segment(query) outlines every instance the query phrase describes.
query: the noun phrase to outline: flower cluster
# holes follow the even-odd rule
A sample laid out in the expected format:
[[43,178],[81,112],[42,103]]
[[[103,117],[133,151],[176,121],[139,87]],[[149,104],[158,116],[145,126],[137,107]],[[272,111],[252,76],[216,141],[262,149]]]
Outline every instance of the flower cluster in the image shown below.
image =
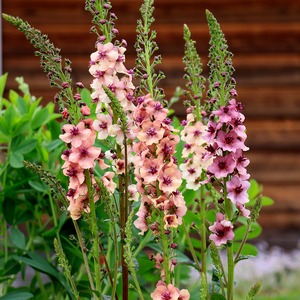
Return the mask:
[[[137,137],[139,141],[133,145],[133,149],[136,154],[134,161],[137,184],[137,189],[142,195],[141,204],[137,214],[138,218],[134,223],[137,228],[141,230],[141,234],[148,230],[148,219],[151,219],[152,212],[163,212],[164,229],[175,228],[182,223],[182,218],[185,214],[187,209],[182,195],[178,190],[181,184],[181,173],[178,168],[176,158],[174,157],[175,147],[179,141],[179,136],[173,133],[175,128],[171,125],[171,121],[167,116],[168,110],[163,107],[161,103],[152,99],[150,95],[137,98],[137,108],[134,114],[134,119],[138,130]],[[155,221],[150,228],[154,233],[158,232],[158,225]]]
[[[245,208],[244,204],[250,201],[247,192],[250,185],[248,180],[250,176],[247,172],[246,168],[250,161],[242,153],[248,150],[244,143],[246,138],[245,127],[243,124],[245,118],[242,112],[243,106],[233,98],[227,104],[212,112],[210,119],[207,125],[207,129],[203,137],[207,144],[206,148],[213,160],[207,171],[208,178],[214,178],[220,185],[223,191],[226,191],[226,197],[235,205],[237,209],[243,216],[248,218],[250,214],[249,210]],[[210,235],[210,239],[214,241],[216,245],[226,244],[227,240],[234,239],[233,226],[230,221],[225,219],[225,215],[218,213],[216,223],[208,228],[214,233]],[[230,90],[232,96],[237,95],[235,90]]]
[[182,171],[182,175],[186,182],[186,189],[198,190],[203,181],[202,175],[205,170],[206,172],[208,167],[212,162],[212,156],[208,154],[206,147],[207,143],[203,137],[207,130],[207,126],[200,121],[196,121],[193,113],[187,113],[187,119],[181,123],[185,126],[181,133],[181,138],[185,143],[184,148],[181,155],[185,158],[184,162],[179,166]]
[[227,105],[221,107],[217,110],[212,112],[211,119],[207,125],[207,130],[203,137],[207,144],[208,151],[214,156],[212,164],[208,168],[208,175],[223,183],[224,182],[223,188],[226,188],[227,196],[236,206],[239,209],[243,216],[248,217],[250,212],[244,208],[244,204],[249,201],[247,191],[250,185],[248,180],[250,176],[247,172],[246,166],[249,164],[249,160],[243,155],[243,151],[247,151],[249,149],[244,143],[246,138],[245,127],[243,124],[245,118],[242,112],[243,107],[241,103],[237,102],[235,99],[231,99]]
[[[61,139],[70,147],[62,153],[62,158],[65,162],[62,167],[65,175],[69,177],[69,183],[67,195],[67,199],[71,202],[68,208],[72,219],[76,220],[81,217],[82,212],[89,212],[89,198],[88,187],[86,181],[86,172],[89,172],[92,180],[92,183],[95,184],[93,177],[93,172],[90,172],[94,167],[101,153],[101,149],[94,147],[95,137],[96,139],[96,133],[92,125],[92,119],[87,119],[80,122],[76,125],[67,124],[62,127],[63,134],[59,135]],[[97,194],[93,195],[95,203],[98,199]]]
[[[99,140],[107,140],[108,137],[115,137],[117,144],[122,147],[124,140],[124,133],[119,119],[115,118],[116,114],[111,100],[103,87],[108,88],[118,100],[127,117],[128,128],[133,128],[130,117],[135,109],[133,92],[134,88],[132,81],[132,70],[127,70],[124,65],[125,59],[126,43],[123,39],[122,46],[116,46],[110,42],[105,44],[97,43],[97,51],[91,54],[89,72],[94,78],[91,84],[93,91],[91,95],[93,102],[97,103],[96,110],[96,115],[97,119],[93,121],[93,126],[98,134],[97,136]],[[105,156],[113,165],[114,172],[106,172],[102,179],[109,191],[113,193],[116,185],[113,181],[114,173],[121,174],[125,172],[125,167],[124,154],[120,153],[118,157],[113,150],[105,152]],[[135,138],[131,130],[126,133],[127,138]],[[103,164],[100,168],[106,169],[109,165]],[[136,197],[136,195],[131,196]]]

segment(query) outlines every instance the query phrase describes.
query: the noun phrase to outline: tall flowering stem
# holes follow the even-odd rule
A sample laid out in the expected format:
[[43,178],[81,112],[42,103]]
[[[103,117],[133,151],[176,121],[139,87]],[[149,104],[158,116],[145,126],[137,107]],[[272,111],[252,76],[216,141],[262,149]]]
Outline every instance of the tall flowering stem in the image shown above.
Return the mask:
[[[204,179],[205,175],[200,166],[197,166],[197,157],[203,156],[204,150],[203,146],[204,142],[200,135],[204,133],[205,127],[202,125],[206,116],[201,101],[205,87],[205,78],[201,76],[202,70],[202,64],[196,49],[196,42],[191,39],[191,33],[187,25],[184,26],[185,54],[183,60],[185,67],[185,75],[184,77],[187,81],[186,86],[185,95],[189,97],[189,102],[186,102],[189,113],[185,122],[184,121],[185,128],[182,135],[182,139],[186,142],[184,156],[188,157],[185,162],[181,167],[183,171],[183,176],[188,183],[187,187],[195,190],[199,190],[201,224],[201,259],[202,263],[201,272],[206,276],[207,269],[206,262],[207,235],[206,232],[206,205],[204,192],[205,192],[204,184],[200,184]],[[202,159],[202,165],[204,166],[205,159]],[[187,237],[189,239],[188,234]]]
[[210,112],[207,133],[204,137],[206,141],[210,146],[213,156],[213,162],[208,168],[208,172],[209,176],[218,182],[221,188],[223,198],[220,202],[224,201],[223,208],[225,214],[217,213],[217,221],[209,228],[212,233],[209,238],[214,241],[216,245],[226,244],[227,252],[227,268],[228,272],[227,281],[227,300],[233,300],[234,276],[234,257],[232,241],[234,237],[232,221],[233,222],[239,214],[249,219],[250,211],[245,208],[244,204],[250,201],[247,192],[250,185],[248,180],[250,176],[247,172],[246,167],[250,162],[242,153],[248,150],[244,143],[246,139],[245,126],[242,124],[245,118],[242,112],[243,108],[242,104],[236,101],[237,95],[235,88],[235,81],[232,75],[234,70],[232,66],[231,54],[227,49],[228,47],[225,38],[217,21],[208,10],[206,13],[211,36],[210,45],[210,59],[209,64],[210,68],[209,87],[208,96],[211,97],[207,104]]
[[154,0],[144,0],[140,10],[142,19],[137,21],[137,40],[135,46],[137,54],[135,74],[140,80],[140,84],[139,91],[145,95],[149,93],[154,99],[158,100],[162,100],[164,96],[163,90],[157,87],[159,81],[166,77],[164,75],[161,71],[156,72],[154,68],[157,65],[161,63],[162,59],[160,55],[153,55],[158,50],[158,46],[155,41],[156,35],[156,30],[151,30],[151,26],[154,21],[155,20],[153,16],[154,8]]

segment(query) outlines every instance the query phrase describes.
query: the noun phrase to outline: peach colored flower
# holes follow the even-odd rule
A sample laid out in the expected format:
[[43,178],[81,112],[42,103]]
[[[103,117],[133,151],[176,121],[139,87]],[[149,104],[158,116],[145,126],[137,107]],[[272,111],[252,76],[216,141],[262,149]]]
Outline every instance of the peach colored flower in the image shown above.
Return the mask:
[[108,114],[97,114],[97,120],[94,121],[93,124],[94,129],[98,132],[98,139],[103,140],[101,139],[105,139],[111,134],[112,122],[112,117]]
[[101,179],[102,179],[104,185],[110,193],[114,193],[115,189],[117,185],[116,184],[113,180],[114,174],[114,172],[105,172]]
[[171,193],[177,190],[180,186],[182,181],[181,178],[182,175],[175,164],[172,164],[172,165],[165,168],[161,169],[160,173],[158,177],[159,185],[160,190],[166,193]]
[[142,122],[142,128],[140,132],[138,133],[137,137],[140,141],[145,142],[146,145],[158,144],[159,142],[162,138],[164,134],[164,130],[161,125],[161,122],[159,121],[155,121],[153,122],[149,120]]
[[101,149],[91,146],[91,141],[86,141],[82,143],[82,145],[78,148],[72,148],[72,152],[69,157],[70,162],[75,163],[77,163],[81,168],[86,169],[94,168],[95,164],[95,161],[99,156],[101,152]]
[[90,138],[91,134],[91,130],[85,128],[85,123],[83,122],[79,122],[76,126],[69,124],[64,125],[62,128],[63,134],[59,135],[60,139],[64,141],[66,143],[72,143],[73,148],[74,147],[79,147],[82,143],[84,141]]
[[173,284],[168,284],[168,287],[163,281],[159,281],[156,286],[156,288],[152,294],[151,292],[151,298],[154,300],[178,300],[179,296],[180,296],[179,289],[172,285]]

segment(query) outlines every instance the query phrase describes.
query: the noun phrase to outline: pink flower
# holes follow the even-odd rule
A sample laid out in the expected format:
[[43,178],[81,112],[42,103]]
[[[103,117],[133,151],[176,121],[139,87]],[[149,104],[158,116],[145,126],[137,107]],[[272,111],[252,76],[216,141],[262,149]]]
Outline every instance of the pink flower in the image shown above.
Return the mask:
[[187,291],[189,290],[183,289],[181,291],[180,289],[180,294],[178,300],[189,300],[190,298],[190,293]]
[[98,139],[103,140],[101,139],[105,139],[111,134],[112,122],[112,117],[108,114],[97,114],[97,120],[94,121],[93,124],[94,129],[98,132]]
[[115,189],[117,185],[116,184],[113,180],[114,174],[114,172],[106,172],[101,179],[102,179],[104,185],[110,193],[114,193]]
[[119,55],[117,50],[112,43],[103,44],[98,42],[97,47],[97,51],[91,54],[91,65],[96,64],[94,63],[99,62],[99,68],[101,71],[105,71],[112,66],[112,63],[116,62],[117,59]]
[[151,298],[154,300],[178,300],[179,296],[180,296],[179,289],[172,285],[173,284],[168,284],[168,287],[163,281],[159,281],[156,286],[156,288],[152,294],[151,292]]
[[168,214],[164,216],[164,221],[165,223],[164,228],[166,229],[171,227],[172,228],[177,228],[179,224],[180,226],[182,222],[182,218],[179,219],[177,216],[178,215],[172,214]]
[[238,115],[238,113],[235,108],[231,105],[229,106],[223,106],[218,110],[213,112],[214,115],[219,116],[219,122],[222,123],[229,123],[232,119],[237,117]]
[[156,119],[155,120],[163,121],[167,116],[168,110],[164,108],[160,102],[152,100],[150,95],[147,95],[146,98],[147,98],[148,96],[149,100],[148,102],[147,99],[144,100],[147,101],[146,112],[147,110],[148,115],[152,116]]
[[136,185],[132,184],[130,185],[128,185],[128,199],[131,200],[132,200],[136,202],[139,200],[139,192],[138,194]]
[[89,107],[85,105],[81,107],[80,112],[81,112],[83,116],[89,116],[91,112]]
[[249,175],[247,173],[246,167],[249,165],[250,161],[243,155],[242,150],[241,151],[240,149],[236,151],[234,155],[234,159],[236,160],[236,168],[239,174],[239,175],[243,175],[243,178],[247,176],[249,177]]
[[141,230],[141,232],[139,232],[139,235],[144,235],[144,232],[148,230],[147,220],[148,212],[146,207],[142,202],[138,212],[135,214],[139,217],[133,223],[136,228]]
[[69,189],[71,188],[75,189],[83,183],[85,179],[85,177],[83,173],[83,168],[81,168],[78,164],[74,163],[70,163],[68,167],[63,170],[64,175],[69,177],[70,182],[69,183]]
[[156,181],[160,170],[162,168],[163,164],[162,160],[156,159],[152,159],[154,158],[149,159],[146,158],[143,165],[140,169],[140,174],[143,179],[144,179],[144,183],[151,183]]
[[250,183],[247,181],[241,180],[238,176],[234,176],[231,180],[226,183],[227,191],[228,192],[227,197],[234,203],[239,203],[243,204],[247,202],[249,202],[249,197],[247,193],[248,188],[250,187]]
[[206,130],[203,134],[203,138],[207,143],[211,143],[213,142],[217,132],[220,128],[221,127],[221,123],[216,123],[212,121],[209,121],[207,125],[207,129]]
[[217,213],[216,217],[217,219],[215,223],[211,226],[210,225],[209,230],[214,234],[210,234],[209,238],[218,246],[223,245],[221,244],[226,244],[228,240],[233,240],[234,236],[233,230],[233,226],[231,222],[225,219],[225,216],[221,213]]
[[150,145],[159,143],[159,142],[163,137],[164,133],[164,129],[162,128],[161,123],[160,121],[156,121],[152,122],[149,120],[148,120],[142,123],[142,130],[138,133],[137,137],[140,141],[145,142],[146,145]]
[[156,153],[159,158],[164,159],[164,158],[167,159],[175,153],[175,148],[178,143],[179,143],[180,139],[178,135],[170,134],[167,135],[167,136],[160,140],[159,145],[158,143]]
[[243,141],[240,140],[237,134],[233,131],[229,132],[231,133],[226,133],[223,131],[219,131],[218,134],[217,139],[216,141],[219,147],[223,149],[223,151],[228,151],[235,152],[239,149],[241,149],[245,151],[249,150],[249,148],[245,146]]
[[62,127],[63,133],[64,134],[59,135],[60,139],[64,141],[66,143],[72,143],[73,148],[74,147],[79,147],[82,143],[84,141],[90,138],[91,134],[91,130],[85,128],[85,123],[83,122],[79,122],[77,126],[71,125],[72,124],[67,124]]
[[239,202],[237,202],[236,205],[237,209],[239,210],[242,215],[243,216],[247,218],[249,218],[250,214],[250,210],[246,209],[244,205]]
[[94,168],[95,164],[95,161],[99,156],[101,152],[101,149],[94,147],[93,146],[94,141],[87,140],[82,143],[80,147],[76,148],[72,148],[72,152],[69,157],[70,162],[75,163],[77,163],[81,168],[86,169]]
[[233,172],[236,164],[234,159],[233,158],[232,154],[229,154],[225,156],[217,156],[213,161],[212,165],[208,167],[208,171],[212,173],[218,179],[225,177],[229,174]]
[[198,121],[192,126],[186,126],[185,131],[186,129],[186,136],[182,137],[183,140],[187,143],[191,145],[195,144],[199,146],[200,146],[205,143],[205,140],[203,138],[203,133],[205,132],[206,128],[206,126],[202,124],[202,123]]
[[159,186],[160,190],[166,193],[171,193],[177,190],[181,184],[182,180],[181,179],[181,172],[180,172],[175,164],[172,164],[172,165],[161,170],[159,176],[158,175]]

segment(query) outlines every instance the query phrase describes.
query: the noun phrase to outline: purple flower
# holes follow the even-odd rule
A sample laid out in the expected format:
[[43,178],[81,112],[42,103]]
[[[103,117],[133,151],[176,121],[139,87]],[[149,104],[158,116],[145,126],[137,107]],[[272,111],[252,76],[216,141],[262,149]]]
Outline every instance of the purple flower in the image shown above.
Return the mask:
[[212,165],[208,167],[208,171],[213,174],[214,174],[215,177],[219,179],[225,177],[229,174],[233,172],[236,165],[236,163],[234,159],[233,158],[232,154],[229,154],[225,156],[219,156],[214,159]]
[[250,183],[248,181],[242,180],[237,176],[233,176],[231,180],[226,183],[227,191],[228,192],[227,197],[234,203],[239,203],[243,204],[247,202],[249,202],[249,197],[247,193],[248,188],[250,187]]
[[218,133],[217,140],[218,141],[216,141],[219,147],[223,149],[223,151],[226,151],[235,152],[240,149],[247,151],[249,148],[245,146],[244,142],[239,139],[238,135],[234,131],[232,132],[226,133],[223,131],[219,131]]
[[212,233],[209,237],[210,240],[214,241],[217,247],[223,244],[226,244],[228,240],[233,240],[234,236],[233,227],[232,223],[230,221],[226,220],[224,214],[220,213],[217,213],[216,217],[216,221],[213,225],[209,227],[209,229]]

